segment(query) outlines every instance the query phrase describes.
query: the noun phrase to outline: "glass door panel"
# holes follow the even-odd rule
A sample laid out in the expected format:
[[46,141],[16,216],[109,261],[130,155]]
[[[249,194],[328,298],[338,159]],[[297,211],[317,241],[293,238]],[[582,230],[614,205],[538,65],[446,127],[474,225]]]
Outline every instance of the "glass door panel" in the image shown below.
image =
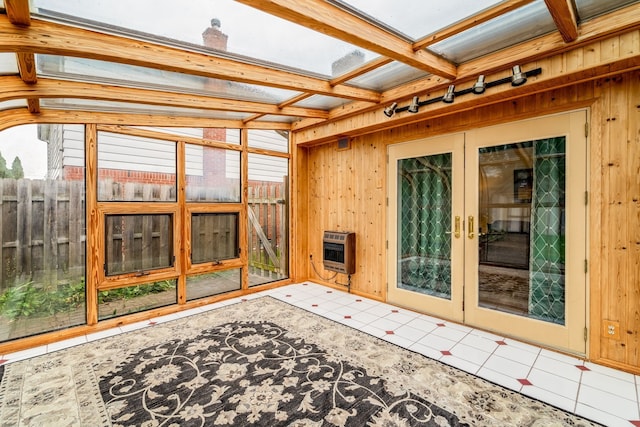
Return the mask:
[[583,266],[586,259],[586,207],[584,201],[586,185],[586,139],[583,131],[586,118],[586,111],[570,113],[467,132],[465,190],[466,215],[476,219],[474,229],[477,238],[467,238],[465,253],[465,323],[581,354],[586,351],[584,338],[586,277]]
[[564,252],[565,232],[565,154],[566,139],[561,137],[479,148],[479,222],[478,226],[479,250],[478,274],[479,306],[560,324],[564,323],[565,301]]
[[[454,268],[456,262],[460,262],[462,254],[462,191],[454,191],[462,182],[463,135],[454,135],[430,140],[428,144],[420,141],[389,147],[389,180],[393,194],[390,198],[390,217],[389,229],[393,236],[389,241],[393,256],[389,270],[389,299],[398,304],[430,313],[462,320],[462,291],[461,268]],[[457,161],[460,165],[454,167]]]

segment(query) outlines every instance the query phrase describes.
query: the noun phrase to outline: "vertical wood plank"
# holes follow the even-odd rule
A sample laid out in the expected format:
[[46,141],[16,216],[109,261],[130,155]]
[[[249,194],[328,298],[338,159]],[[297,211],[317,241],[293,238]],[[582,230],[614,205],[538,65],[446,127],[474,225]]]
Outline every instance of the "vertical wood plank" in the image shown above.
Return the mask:
[[58,192],[56,180],[44,180],[44,212],[43,219],[44,223],[43,236],[43,268],[46,273],[47,277],[46,281],[52,285],[57,284],[58,279],[57,275],[58,249],[58,241],[57,226],[56,222],[58,218],[57,205],[56,197]]
[[19,274],[17,278],[21,281],[26,281],[31,279],[32,271],[31,249],[32,245],[31,236],[31,230],[33,218],[32,213],[33,202],[32,199],[32,189],[28,180],[22,179],[17,181],[17,217],[18,221],[17,230],[17,241],[18,243],[17,262]]
[[152,250],[153,246],[152,239],[153,241],[153,219],[151,215],[144,215],[141,219],[142,224],[141,225],[141,242],[142,270],[147,270],[153,268],[153,254]]
[[626,156],[628,160],[626,173],[627,183],[626,215],[628,226],[627,248],[629,269],[628,285],[629,289],[626,310],[628,314],[626,328],[622,331],[627,338],[626,342],[627,358],[625,362],[632,366],[640,366],[640,231],[640,106],[638,102],[640,98],[640,72],[629,73],[626,83],[627,102],[624,106],[627,115],[626,119],[627,125],[626,145],[627,151]]
[[85,156],[86,178],[86,195],[85,204],[87,231],[87,266],[86,279],[87,325],[95,325],[98,321],[98,308],[97,287],[105,273],[102,267],[104,263],[104,255],[103,251],[105,247],[104,230],[104,220],[99,213],[97,205],[97,127],[93,124],[87,124],[85,128]]
[[593,105],[591,110],[589,138],[589,160],[590,164],[589,195],[589,230],[595,230],[589,233],[589,264],[588,268],[589,280],[589,299],[590,303],[587,307],[589,314],[589,356],[596,360],[601,358],[602,336],[602,315],[603,278],[607,276],[605,253],[603,249],[603,233],[596,230],[604,230],[607,215],[605,207],[604,174],[607,167],[605,162],[608,139],[608,135],[605,131],[606,127],[604,102],[603,97],[602,80],[593,82],[593,95],[597,100]]
[[68,188],[69,200],[68,204],[69,222],[68,228],[69,232],[69,272],[71,277],[75,278],[79,278],[85,267],[84,253],[83,248],[86,237],[83,233],[83,228],[84,222],[83,218],[85,214],[84,209],[85,205],[83,201],[84,195],[84,186],[82,181],[65,181]]

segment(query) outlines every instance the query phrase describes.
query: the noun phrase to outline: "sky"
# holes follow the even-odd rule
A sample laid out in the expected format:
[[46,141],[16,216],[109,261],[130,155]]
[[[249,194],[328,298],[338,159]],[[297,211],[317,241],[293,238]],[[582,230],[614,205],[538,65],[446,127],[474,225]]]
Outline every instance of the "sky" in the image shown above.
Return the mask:
[[[232,0],[103,0],[31,0],[31,9],[41,8],[78,16],[89,19],[195,44],[202,44],[202,34],[214,17],[221,22],[221,31],[228,35],[228,51],[235,53],[329,76],[332,62],[357,49],[365,53],[365,61],[374,59],[377,55],[290,22],[272,16]],[[350,6],[360,8],[362,12],[384,22],[410,37],[419,38],[498,2],[498,0],[347,0]],[[36,126],[21,126],[0,133],[0,150],[9,167],[15,156],[20,156],[25,172],[25,177],[42,178],[46,171],[46,144],[36,139]]]
[[[331,63],[358,48],[354,46],[273,16],[232,0],[108,0],[32,0],[34,6],[77,16],[81,10],[81,17],[196,44],[202,44],[202,32],[209,27],[211,19],[215,18],[221,21],[221,30],[228,35],[228,51],[326,75],[331,75]],[[366,14],[384,22],[412,38],[419,38],[499,2],[498,0],[346,0],[348,4],[359,9]],[[367,60],[374,59],[378,54],[364,51]]]
[[0,152],[6,161],[7,168],[11,168],[11,164],[16,156],[20,158],[24,171],[25,178],[36,179],[41,179],[45,177],[47,165],[47,144],[37,139],[37,125],[23,125],[21,126],[13,127],[0,132]]

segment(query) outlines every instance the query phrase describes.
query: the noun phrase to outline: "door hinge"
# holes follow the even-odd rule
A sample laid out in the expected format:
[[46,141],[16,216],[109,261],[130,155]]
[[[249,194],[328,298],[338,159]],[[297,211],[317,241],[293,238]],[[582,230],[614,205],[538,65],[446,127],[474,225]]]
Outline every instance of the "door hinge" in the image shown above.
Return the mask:
[[588,339],[588,329],[586,326],[584,329],[584,341],[586,342]]
[[588,191],[585,191],[585,205],[588,205],[589,194]]
[[588,271],[588,260],[585,259],[584,262],[584,272],[587,273]]
[[585,123],[584,129],[585,137],[588,137],[589,135],[589,124],[590,123],[586,122]]
[[386,205],[388,208],[389,204],[389,199],[387,196],[386,201]]
[[465,307],[465,302],[466,301],[462,300],[462,311],[464,311]]
[[388,240],[386,240],[385,243],[385,248],[388,249]]

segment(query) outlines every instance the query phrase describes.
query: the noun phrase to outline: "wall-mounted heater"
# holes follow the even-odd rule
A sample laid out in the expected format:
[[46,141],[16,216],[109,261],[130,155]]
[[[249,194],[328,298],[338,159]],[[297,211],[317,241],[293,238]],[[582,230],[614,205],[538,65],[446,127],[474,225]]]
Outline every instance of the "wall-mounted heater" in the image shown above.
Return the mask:
[[355,232],[325,231],[323,237],[323,265],[325,269],[350,275],[355,273]]

